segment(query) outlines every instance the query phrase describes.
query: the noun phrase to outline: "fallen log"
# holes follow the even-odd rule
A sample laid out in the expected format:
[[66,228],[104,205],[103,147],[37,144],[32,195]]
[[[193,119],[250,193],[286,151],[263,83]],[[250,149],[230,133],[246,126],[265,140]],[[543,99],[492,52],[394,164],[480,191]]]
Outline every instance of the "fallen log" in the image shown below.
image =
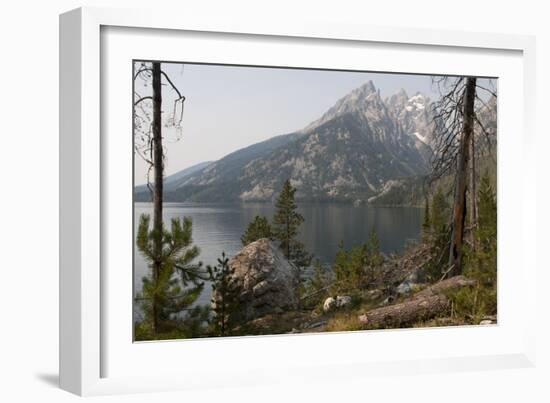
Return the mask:
[[463,287],[473,285],[475,282],[463,276],[456,276],[433,285],[419,292],[404,302],[371,310],[359,316],[359,320],[365,329],[375,329],[386,328],[405,327],[419,321],[431,319],[449,310],[450,306],[450,301],[444,293],[453,290]]
[[460,275],[450,278],[436,283],[428,287],[414,295],[413,298],[418,298],[435,295],[458,289],[463,287],[475,285],[475,280],[469,279],[464,276]]
[[359,316],[359,320],[365,328],[372,329],[402,327],[407,326],[415,322],[432,318],[448,310],[450,305],[449,299],[445,296],[440,294],[426,297],[417,298],[401,303],[371,310],[364,314]]

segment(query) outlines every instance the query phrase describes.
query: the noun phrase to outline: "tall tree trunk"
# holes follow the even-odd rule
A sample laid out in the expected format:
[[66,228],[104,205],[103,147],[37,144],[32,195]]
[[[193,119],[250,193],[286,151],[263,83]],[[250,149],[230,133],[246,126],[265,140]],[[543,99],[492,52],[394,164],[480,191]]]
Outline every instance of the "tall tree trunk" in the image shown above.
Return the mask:
[[464,228],[466,213],[466,198],[468,177],[469,172],[468,167],[470,158],[469,154],[474,125],[474,109],[476,85],[476,77],[467,77],[464,94],[463,128],[460,140],[457,167],[455,198],[453,207],[452,226],[452,232],[449,261],[449,267],[452,267],[450,274],[452,276],[462,273],[462,259],[463,253],[462,248],[463,244]]
[[475,135],[472,135],[470,145],[471,166],[470,185],[469,194],[470,192],[470,224],[472,228],[471,234],[471,238],[472,244],[475,249],[475,242],[474,229],[477,228],[478,215],[477,206],[476,176],[476,165],[475,142]]
[[[153,266],[153,273],[154,281],[158,282],[162,264],[161,258],[163,221],[162,214],[163,192],[163,155],[161,123],[162,93],[161,80],[161,67],[159,62],[154,62],[152,68],[152,87],[153,109],[153,122],[152,126],[153,142],[153,167],[154,173],[153,196],[154,213],[153,216],[153,230],[155,234],[154,243],[154,250],[155,260]],[[158,302],[156,296],[152,300],[153,330],[156,334],[158,330]]]
[[162,105],[161,82],[161,72],[160,63],[156,62],[153,65],[152,79],[153,97],[153,153],[154,185],[153,192],[154,214],[153,225],[155,230],[162,230],[163,173],[163,157],[161,123],[161,109]]

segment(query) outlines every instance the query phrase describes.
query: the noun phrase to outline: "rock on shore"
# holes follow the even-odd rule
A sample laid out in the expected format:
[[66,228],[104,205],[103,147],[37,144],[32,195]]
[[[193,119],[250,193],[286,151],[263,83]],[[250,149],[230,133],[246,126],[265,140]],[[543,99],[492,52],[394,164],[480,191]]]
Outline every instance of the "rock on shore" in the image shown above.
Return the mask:
[[238,315],[242,315],[241,320],[248,321],[270,314],[298,308],[299,299],[298,291],[299,281],[299,270],[291,264],[274,244],[267,239],[260,239],[244,247],[229,261],[229,265],[233,271],[232,281],[239,291],[237,297],[240,307]]

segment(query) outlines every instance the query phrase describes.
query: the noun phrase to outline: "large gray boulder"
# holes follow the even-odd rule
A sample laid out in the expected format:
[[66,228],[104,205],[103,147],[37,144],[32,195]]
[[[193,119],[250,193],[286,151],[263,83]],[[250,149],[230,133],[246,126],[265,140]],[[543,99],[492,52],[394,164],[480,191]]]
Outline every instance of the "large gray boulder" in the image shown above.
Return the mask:
[[229,266],[233,270],[231,282],[238,291],[237,298],[239,305],[239,310],[238,314],[243,321],[249,321],[271,313],[279,313],[283,311],[297,308],[299,301],[298,291],[299,281],[299,270],[289,262],[275,245],[267,239],[261,239],[243,247],[229,262]]

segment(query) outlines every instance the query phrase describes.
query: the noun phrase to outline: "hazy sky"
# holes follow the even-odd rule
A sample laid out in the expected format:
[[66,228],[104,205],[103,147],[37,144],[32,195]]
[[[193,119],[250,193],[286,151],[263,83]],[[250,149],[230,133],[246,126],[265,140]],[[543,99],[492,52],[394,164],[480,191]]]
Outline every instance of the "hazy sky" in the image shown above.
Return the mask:
[[[163,128],[167,151],[164,174],[169,175],[187,167],[203,161],[216,160],[238,149],[269,138],[301,129],[318,118],[339,99],[355,88],[370,80],[380,89],[382,97],[389,96],[404,88],[410,97],[419,91],[435,99],[430,76],[357,72],[348,72],[226,66],[163,63],[162,67],[186,98],[183,122],[182,137],[176,143],[170,140],[176,138],[174,129]],[[163,111],[165,115],[172,112],[175,95],[168,86],[163,86]],[[146,164],[137,156],[135,162],[135,184],[145,183]],[[141,95],[150,95],[150,87],[144,88],[135,84]]]

